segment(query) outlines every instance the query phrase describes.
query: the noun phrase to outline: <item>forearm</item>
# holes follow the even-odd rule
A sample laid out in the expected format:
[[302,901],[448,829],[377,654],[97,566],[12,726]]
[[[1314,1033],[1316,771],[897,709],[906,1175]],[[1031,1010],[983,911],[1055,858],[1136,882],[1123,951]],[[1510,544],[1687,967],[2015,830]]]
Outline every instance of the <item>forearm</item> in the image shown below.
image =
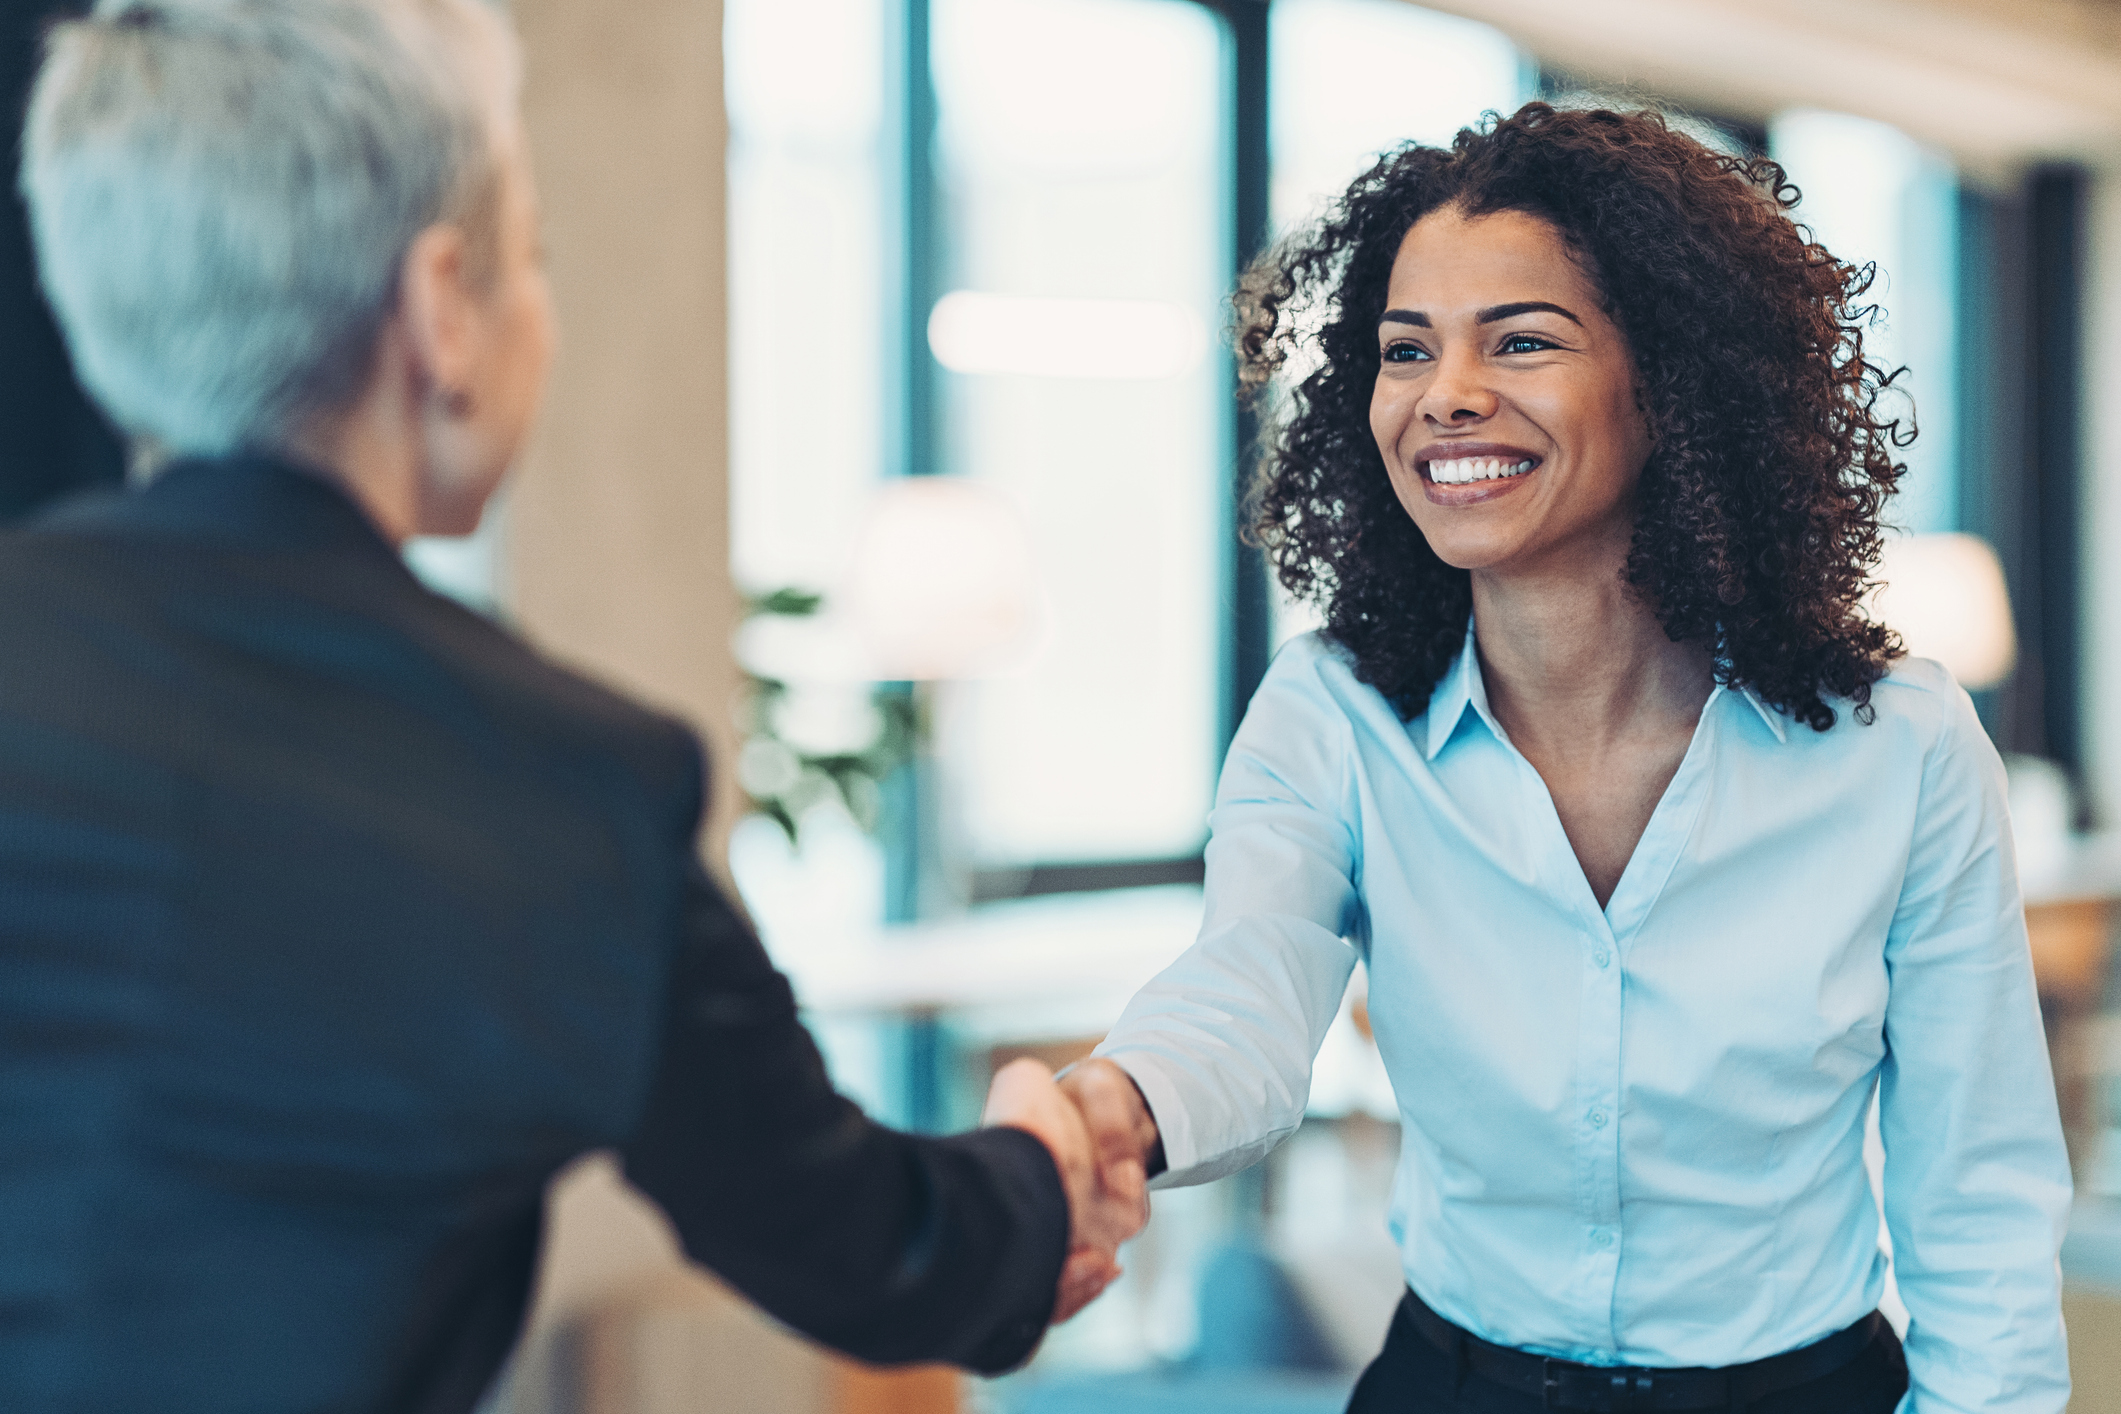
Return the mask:
[[1264,1156],[1300,1125],[1309,1096],[1312,1062],[1326,1028],[1338,1012],[1354,962],[1354,951],[1344,940],[1307,920],[1254,915],[1212,931],[1135,997],[1096,1054],[1124,1071],[1145,1101],[1168,1165],[1159,1186],[1198,1184],[1241,1170]]
[[905,1135],[872,1123],[832,1089],[786,985],[743,925],[702,881],[674,971],[666,1032],[647,1110],[625,1157],[630,1178],[666,1209],[688,1251],[782,1321],[850,1354],[876,1361],[945,1360],[988,1372],[1007,1368],[1027,1356],[1047,1322],[1069,1237],[1066,1201],[1051,1158],[1036,1138],[1009,1128],[939,1140]]

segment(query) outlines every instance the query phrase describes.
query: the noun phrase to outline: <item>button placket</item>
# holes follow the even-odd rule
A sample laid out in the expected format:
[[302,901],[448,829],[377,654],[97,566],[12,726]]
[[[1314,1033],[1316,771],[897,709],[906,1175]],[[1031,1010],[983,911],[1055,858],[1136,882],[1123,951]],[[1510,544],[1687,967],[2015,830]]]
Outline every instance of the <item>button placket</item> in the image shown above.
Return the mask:
[[1575,1153],[1582,1262],[1580,1284],[1587,1324],[1575,1334],[1585,1349],[1608,1351],[1614,1347],[1610,1320],[1590,1313],[1610,1313],[1617,1285],[1619,1259],[1618,1084],[1622,1030],[1622,969],[1614,965],[1618,947],[1609,921],[1602,913],[1586,916],[1584,948],[1581,954],[1580,1027],[1575,1070],[1576,1109],[1569,1125]]

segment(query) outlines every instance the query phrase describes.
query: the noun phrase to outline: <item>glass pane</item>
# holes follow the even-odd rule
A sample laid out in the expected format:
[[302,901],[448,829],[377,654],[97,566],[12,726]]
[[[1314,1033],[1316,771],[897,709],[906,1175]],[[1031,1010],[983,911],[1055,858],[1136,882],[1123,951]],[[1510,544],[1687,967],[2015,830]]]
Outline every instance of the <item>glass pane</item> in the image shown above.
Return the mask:
[[1888,514],[1905,529],[1918,533],[1957,529],[1954,282],[1957,261],[1956,178],[1947,160],[1890,126],[1862,118],[1814,110],[1795,110],[1779,116],[1770,127],[1770,152],[1804,193],[1795,214],[1837,258],[1858,263],[1877,261],[1881,276],[1866,298],[1882,306],[1886,322],[1866,335],[1866,357],[1886,367],[1909,366],[1900,384],[1919,416],[1920,438],[1904,454],[1910,469]]
[[1509,115],[1533,94],[1534,74],[1527,61],[1503,34],[1480,23],[1419,8],[1399,0],[1275,0],[1270,12],[1271,75],[1272,215],[1280,229],[1315,214],[1381,153],[1409,141],[1446,146],[1460,128],[1476,124],[1487,110]]
[[[881,471],[885,340],[883,173],[884,5],[881,0],[726,0],[724,37],[728,115],[731,456],[731,562],[736,580],[751,592],[834,589]],[[780,949],[857,934],[883,916],[882,863],[878,845],[842,813],[817,808],[803,819],[803,848],[793,849],[774,823],[758,814],[737,822],[729,853],[732,873],[769,946]],[[830,704],[831,690],[799,686],[787,701],[792,710]],[[868,1071],[834,1054],[835,1072],[861,1092]],[[741,759],[718,767],[742,773]]]
[[880,0],[727,0],[725,15],[726,92],[729,115],[732,564],[737,580],[750,589],[829,588],[846,562],[881,461],[884,335],[882,164],[883,5]]
[[932,29],[951,290],[929,320],[930,345],[943,365],[944,471],[975,478],[1013,500],[1029,524],[1047,606],[1042,646],[1018,674],[953,687],[942,746],[967,851],[981,864],[1165,856],[1192,852],[1203,840],[1216,749],[1217,581],[1229,375],[1215,344],[1228,271],[1223,170],[1223,34],[1209,10],[1180,0],[935,0]]

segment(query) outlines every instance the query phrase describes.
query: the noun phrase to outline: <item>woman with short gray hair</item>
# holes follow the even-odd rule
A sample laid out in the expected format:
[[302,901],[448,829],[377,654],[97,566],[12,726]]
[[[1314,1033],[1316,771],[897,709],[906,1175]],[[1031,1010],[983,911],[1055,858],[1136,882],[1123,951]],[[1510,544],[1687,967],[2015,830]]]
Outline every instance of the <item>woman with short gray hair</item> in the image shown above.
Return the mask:
[[553,327],[516,92],[521,60],[501,14],[474,0],[118,0],[56,30],[30,109],[22,177],[47,287],[85,383],[160,468],[140,490],[67,504],[0,545],[0,1407],[31,1411],[466,1411],[477,1402],[517,1335],[531,1285],[551,1174],[588,1150],[614,1149],[693,1255],[794,1327],[861,1357],[1007,1369],[1108,1280],[1140,1195],[1099,1189],[1082,1124],[1035,1062],[1004,1070],[984,1131],[921,1139],[876,1126],[832,1090],[783,979],[698,864],[703,759],[689,730],[547,663],[500,629],[420,587],[395,553],[408,535],[469,531],[524,440],[551,358]]
[[273,449],[339,474],[387,536],[468,532],[525,433],[551,358],[552,314],[536,242],[534,200],[516,107],[521,65],[515,37],[497,11],[469,0],[293,5],[193,2],[103,4],[91,21],[59,28],[29,111],[22,176],[44,281],[85,383],[126,432],[166,454],[209,456]]

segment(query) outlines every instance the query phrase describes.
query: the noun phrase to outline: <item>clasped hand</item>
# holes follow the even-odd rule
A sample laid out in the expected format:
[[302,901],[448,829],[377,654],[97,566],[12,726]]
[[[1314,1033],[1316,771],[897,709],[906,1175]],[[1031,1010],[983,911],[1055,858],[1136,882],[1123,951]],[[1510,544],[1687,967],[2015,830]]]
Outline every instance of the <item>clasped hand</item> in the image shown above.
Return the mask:
[[1061,1275],[1053,1319],[1064,1322],[1094,1299],[1120,1274],[1116,1250],[1145,1226],[1149,1213],[1147,1177],[1150,1160],[1160,1143],[1155,1123],[1133,1082],[1112,1061],[1096,1059],[1083,1063],[1057,1083],[1048,1068],[1029,1058],[1013,1061],[995,1074],[982,1122],[1022,1128],[1041,1140],[1054,1157],[1069,1202],[1070,1251]]

